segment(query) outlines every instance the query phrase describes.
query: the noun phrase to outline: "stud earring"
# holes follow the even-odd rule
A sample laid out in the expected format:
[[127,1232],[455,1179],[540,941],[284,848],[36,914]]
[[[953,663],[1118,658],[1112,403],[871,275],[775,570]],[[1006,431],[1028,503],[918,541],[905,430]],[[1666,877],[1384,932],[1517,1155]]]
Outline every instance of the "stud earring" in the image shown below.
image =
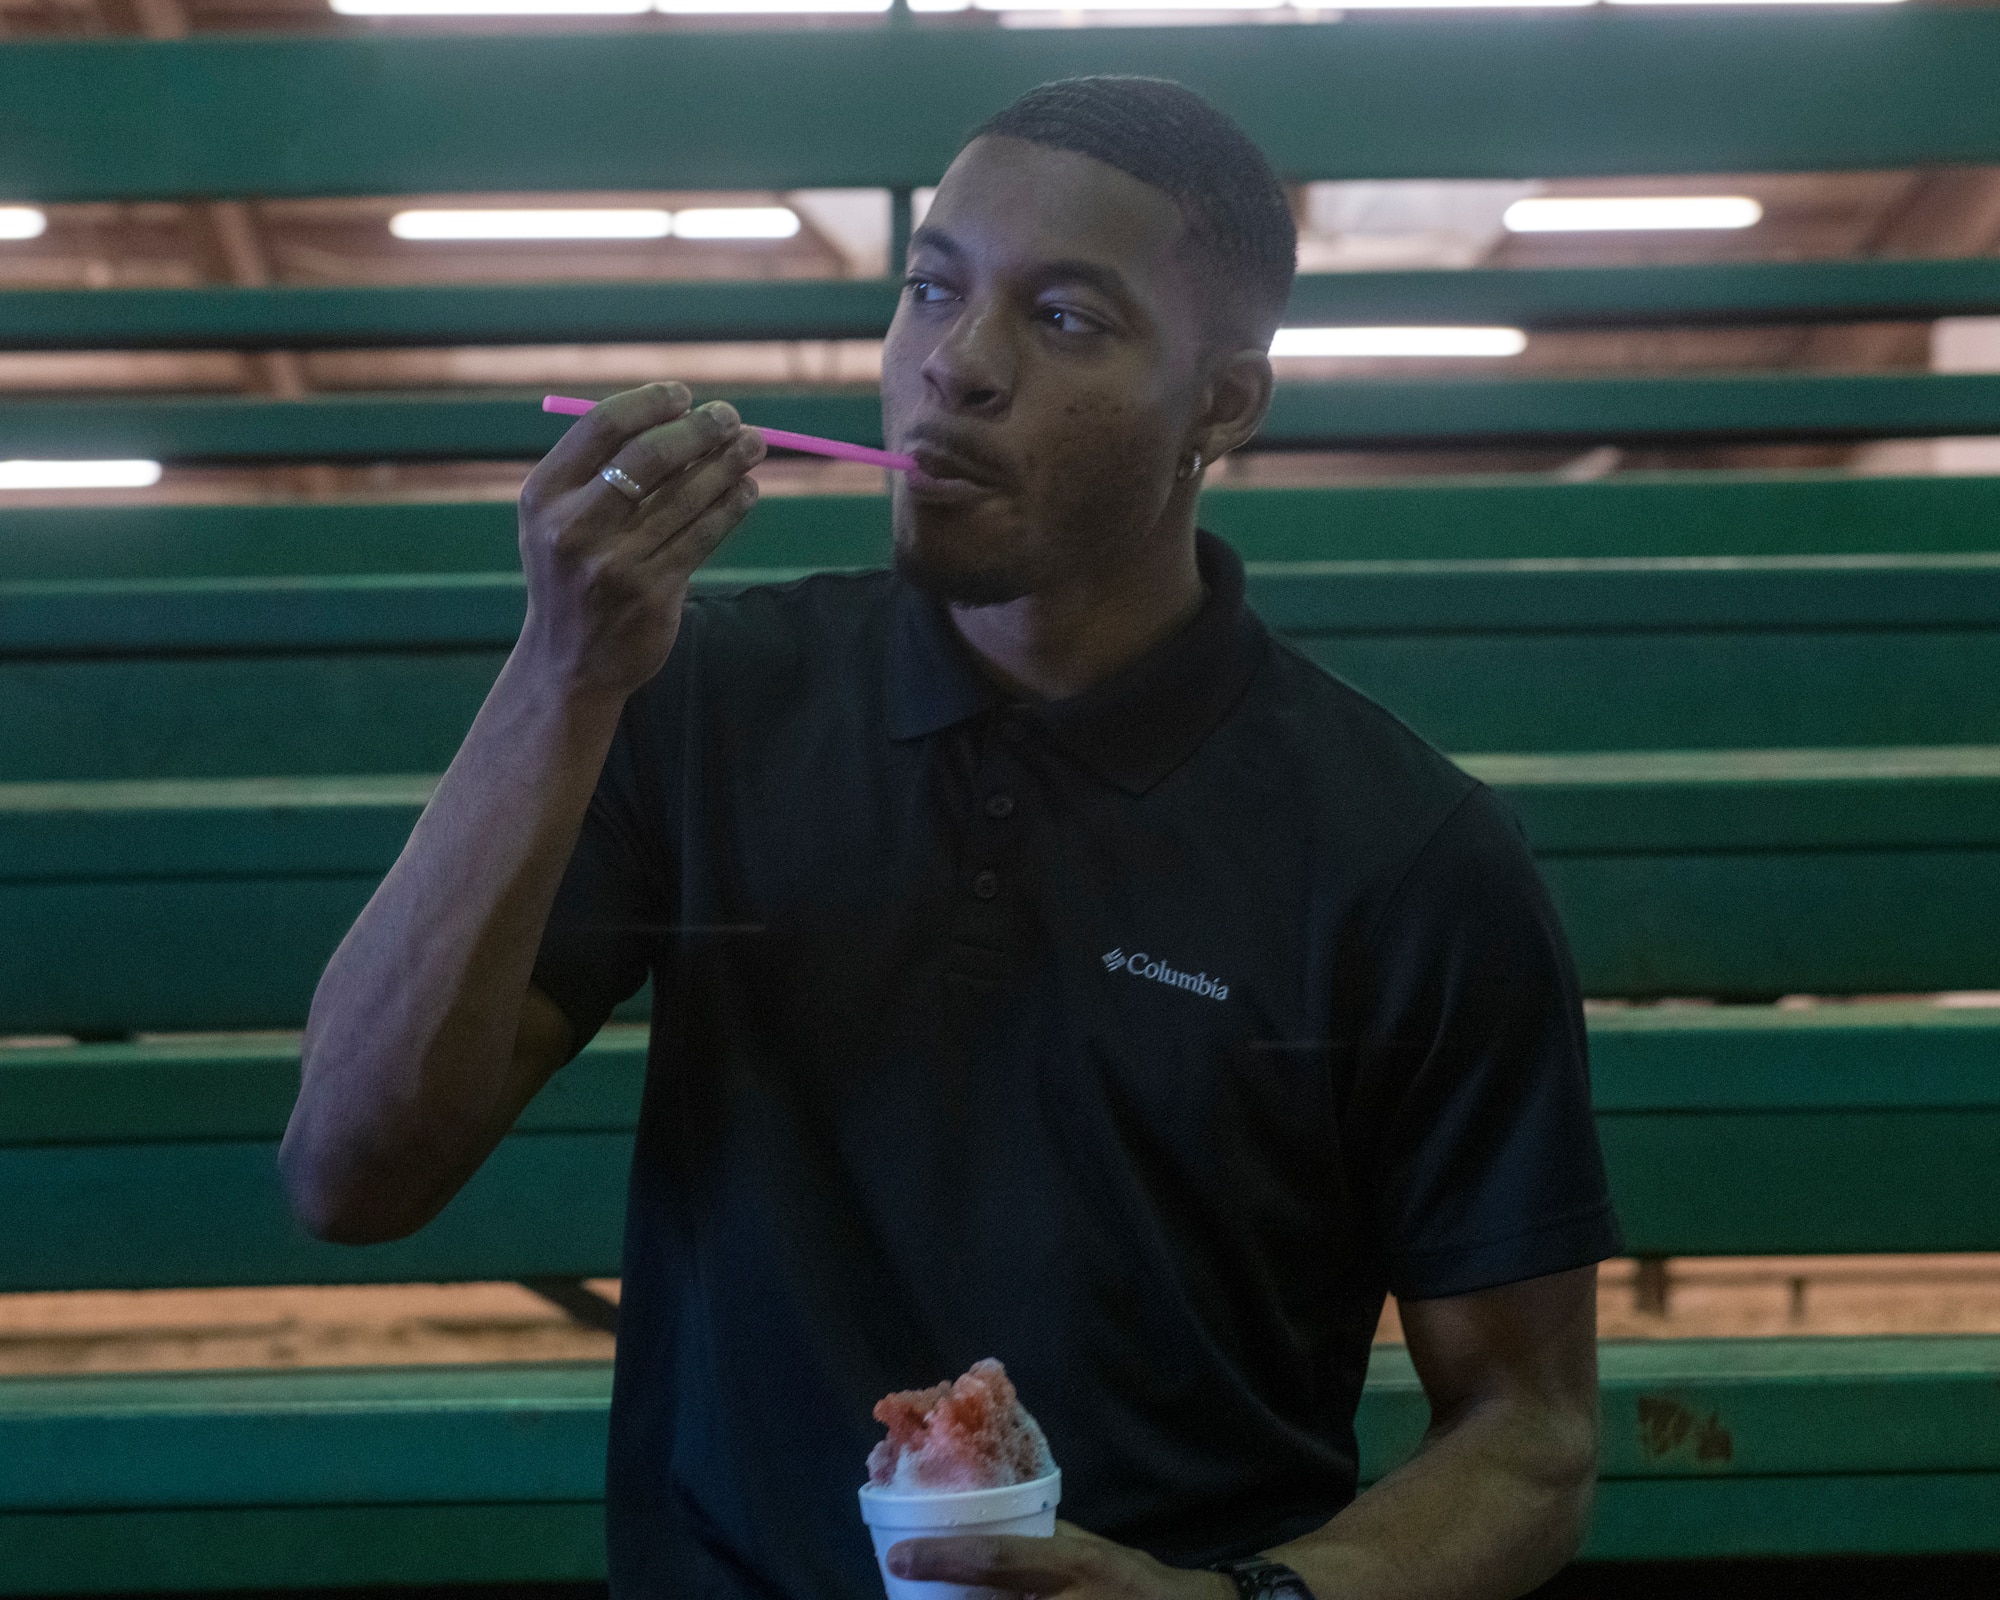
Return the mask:
[[1200,450],[1195,450],[1192,454],[1191,460],[1177,469],[1176,476],[1177,481],[1188,481],[1194,478],[1202,470],[1203,458]]

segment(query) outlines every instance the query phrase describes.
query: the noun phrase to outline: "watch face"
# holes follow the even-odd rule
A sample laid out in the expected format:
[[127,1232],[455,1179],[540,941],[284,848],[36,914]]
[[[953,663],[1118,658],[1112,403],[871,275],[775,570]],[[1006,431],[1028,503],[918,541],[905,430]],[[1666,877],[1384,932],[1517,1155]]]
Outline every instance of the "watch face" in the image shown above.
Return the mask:
[[1255,1559],[1226,1564],[1222,1569],[1237,1579],[1243,1600],[1316,1600],[1301,1577],[1290,1568],[1280,1563]]

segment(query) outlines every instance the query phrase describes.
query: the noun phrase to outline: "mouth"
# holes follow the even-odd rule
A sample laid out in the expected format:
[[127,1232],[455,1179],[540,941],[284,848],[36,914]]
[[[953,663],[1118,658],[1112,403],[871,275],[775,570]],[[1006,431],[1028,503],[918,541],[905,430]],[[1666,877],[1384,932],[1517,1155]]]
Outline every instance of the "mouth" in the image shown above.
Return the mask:
[[921,500],[943,503],[962,503],[997,493],[1000,487],[994,470],[955,451],[928,443],[919,443],[909,448],[916,467],[904,474],[904,480],[913,496]]

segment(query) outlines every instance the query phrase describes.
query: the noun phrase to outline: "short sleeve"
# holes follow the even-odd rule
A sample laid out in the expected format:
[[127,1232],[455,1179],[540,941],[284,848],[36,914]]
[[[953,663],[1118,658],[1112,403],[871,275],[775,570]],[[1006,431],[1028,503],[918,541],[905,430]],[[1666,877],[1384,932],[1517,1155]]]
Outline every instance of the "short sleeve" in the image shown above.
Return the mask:
[[593,1038],[618,1005],[635,994],[648,976],[667,897],[661,874],[663,818],[657,800],[662,788],[650,768],[653,741],[647,737],[647,723],[658,699],[651,684],[628,702],[588,807],[577,842],[558,889],[535,962],[531,980],[566,1014],[578,1045]]
[[1368,946],[1368,990],[1343,1138],[1387,1285],[1399,1298],[1424,1299],[1463,1294],[1583,1266],[1619,1253],[1623,1245],[1611,1204],[1590,1101],[1587,1046],[1578,987],[1567,944],[1517,823],[1490,789],[1473,788],[1428,841],[1376,918]]

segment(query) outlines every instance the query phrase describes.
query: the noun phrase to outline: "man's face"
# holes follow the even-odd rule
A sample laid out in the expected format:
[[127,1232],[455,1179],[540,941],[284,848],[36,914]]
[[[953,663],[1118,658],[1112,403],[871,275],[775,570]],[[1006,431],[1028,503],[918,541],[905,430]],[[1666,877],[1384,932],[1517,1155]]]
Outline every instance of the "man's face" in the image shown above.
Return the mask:
[[909,280],[883,349],[884,434],[891,448],[914,454],[920,469],[895,481],[893,519],[898,567],[938,597],[970,604],[998,604],[1115,567],[1159,525],[1202,403],[1202,344],[1196,280],[1177,249],[1184,227],[1177,206],[1162,192],[1094,159],[1010,138],[985,137],[966,147],[947,172],[907,259]]

